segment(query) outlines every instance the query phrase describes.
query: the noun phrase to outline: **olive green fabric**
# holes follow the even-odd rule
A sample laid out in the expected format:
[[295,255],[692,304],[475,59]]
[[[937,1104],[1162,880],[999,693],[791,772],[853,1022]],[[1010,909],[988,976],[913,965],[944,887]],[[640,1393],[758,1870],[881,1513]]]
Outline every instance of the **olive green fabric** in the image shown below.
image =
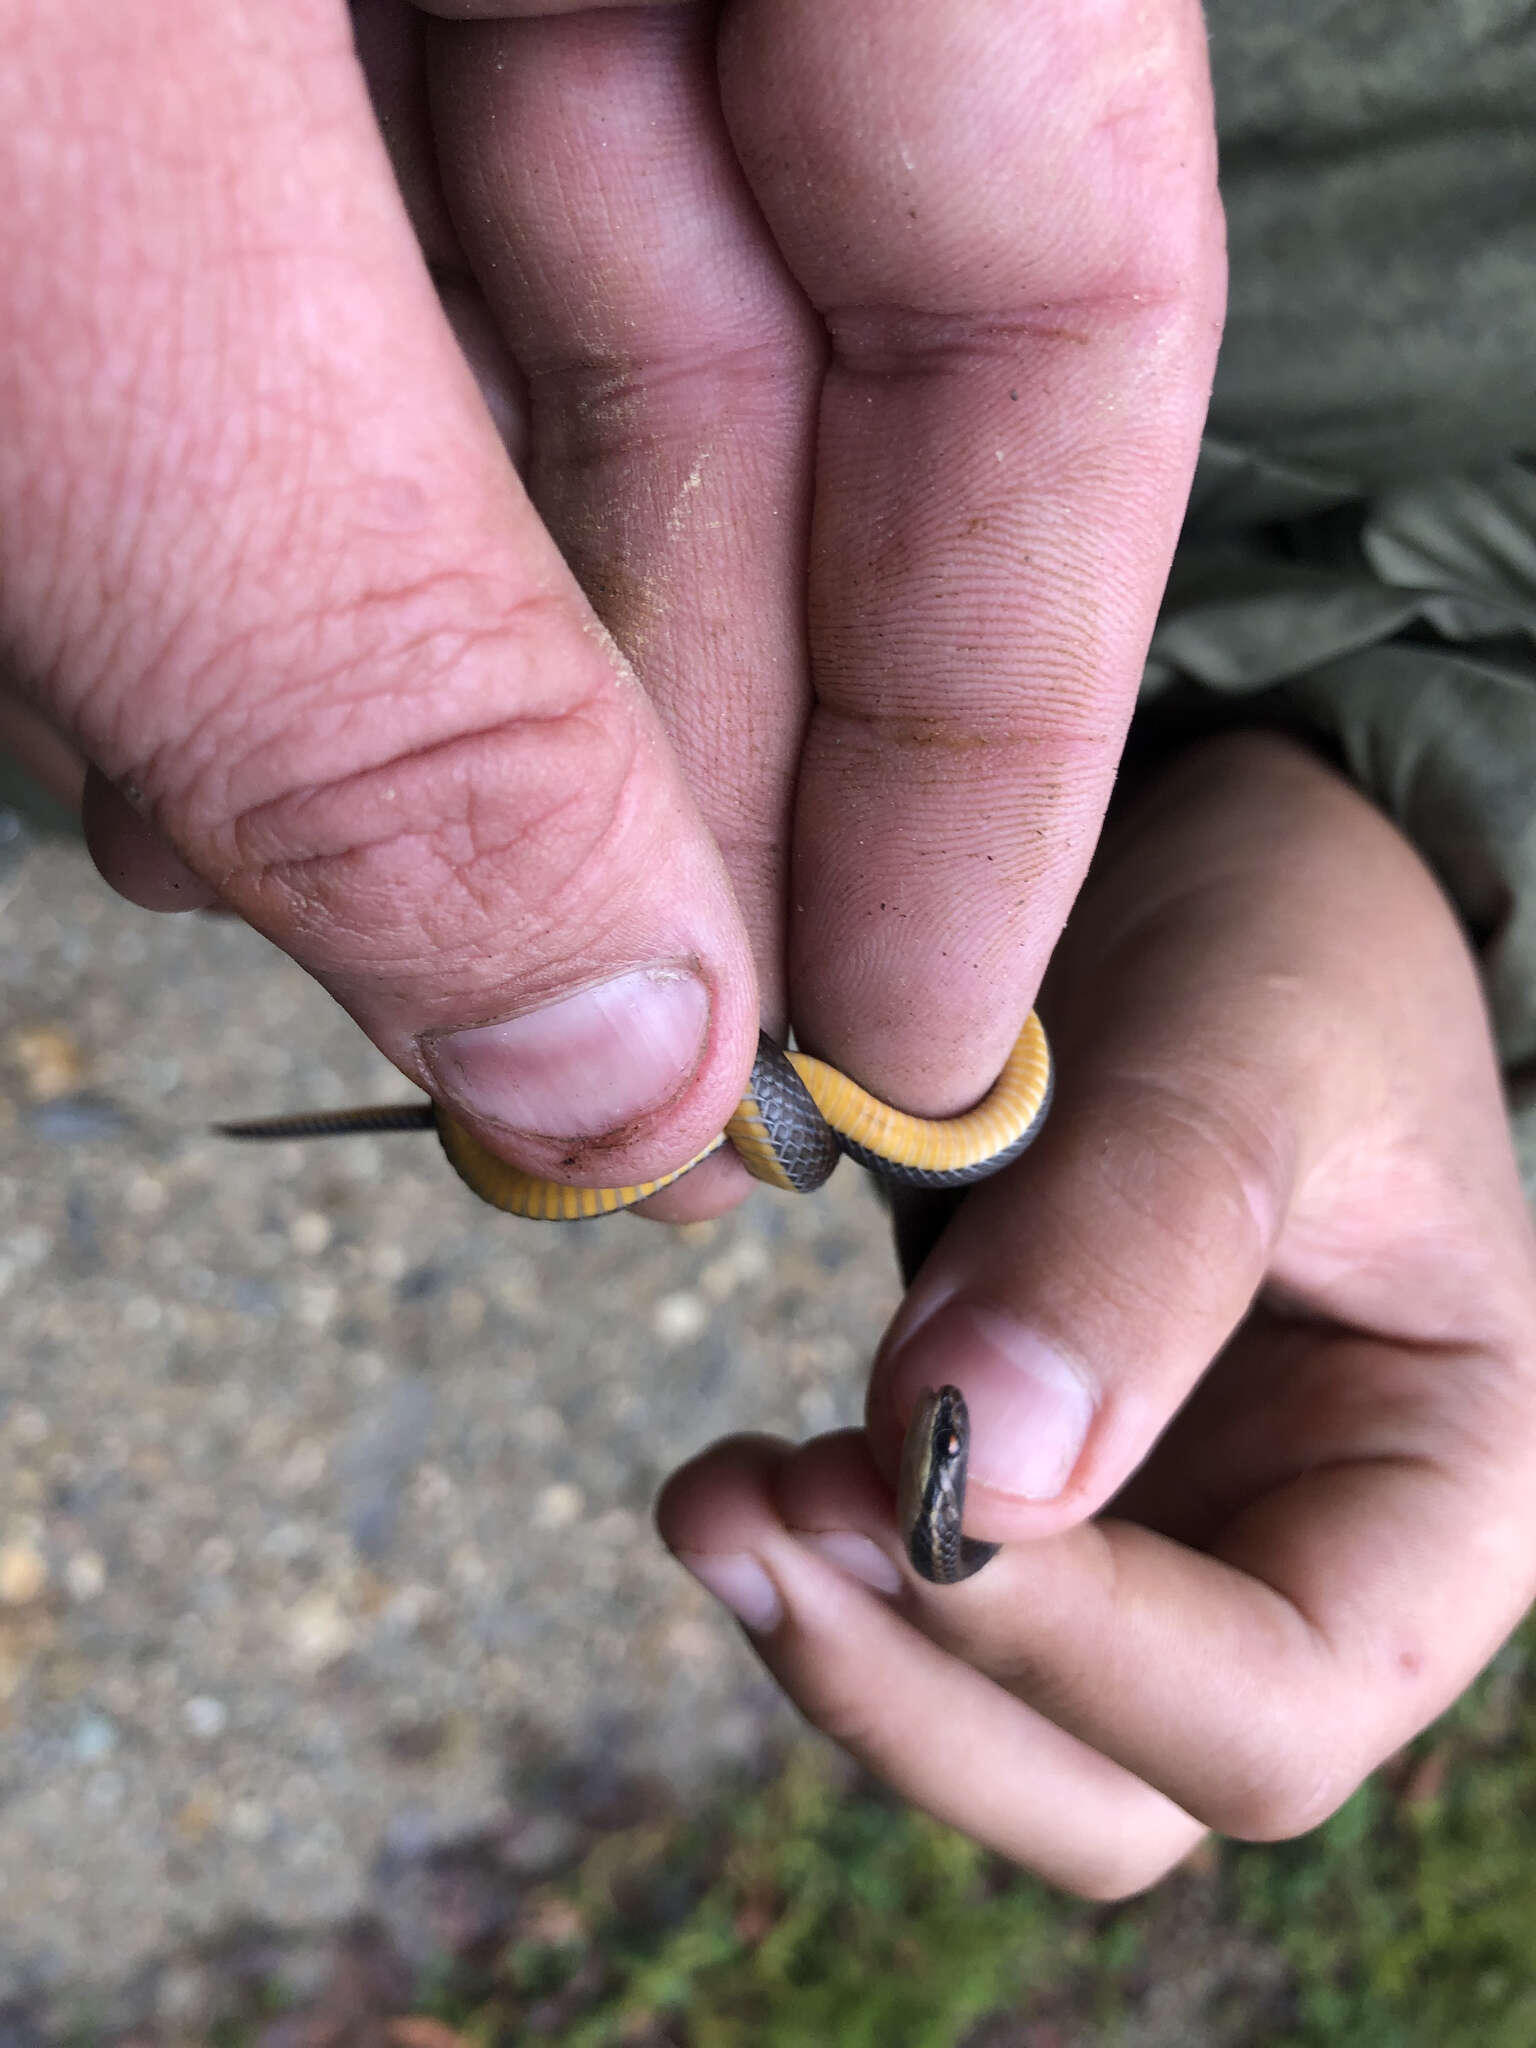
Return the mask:
[[1136,745],[1160,745],[1220,725],[1257,721],[1311,734],[1412,837],[1451,893],[1477,946],[1510,1085],[1523,1171],[1536,1194],[1536,463],[1536,9],[1509,1],[1289,0],[1284,10],[1213,0],[1208,11],[1231,258],[1230,308],[1201,462],[1145,680]]

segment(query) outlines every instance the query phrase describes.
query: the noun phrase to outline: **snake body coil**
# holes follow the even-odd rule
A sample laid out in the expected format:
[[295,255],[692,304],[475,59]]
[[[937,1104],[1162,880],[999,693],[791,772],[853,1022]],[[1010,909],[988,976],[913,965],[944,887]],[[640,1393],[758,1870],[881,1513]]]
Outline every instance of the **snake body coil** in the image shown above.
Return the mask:
[[996,1082],[976,1108],[957,1117],[937,1120],[912,1116],[880,1101],[837,1069],[798,1051],[785,1052],[763,1034],[747,1089],[724,1132],[684,1166],[648,1182],[605,1188],[579,1187],[527,1173],[503,1160],[440,1108],[428,1102],[220,1123],[221,1134],[242,1139],[280,1139],[435,1127],[447,1158],[467,1185],[486,1202],[510,1214],[542,1220],[578,1220],[627,1209],[674,1182],[728,1141],[753,1177],[784,1190],[810,1193],[827,1179],[844,1152],[886,1180],[914,1186],[955,1187],[989,1176],[1018,1156],[1038,1134],[1050,1102],[1053,1067],[1044,1030],[1032,1012]]

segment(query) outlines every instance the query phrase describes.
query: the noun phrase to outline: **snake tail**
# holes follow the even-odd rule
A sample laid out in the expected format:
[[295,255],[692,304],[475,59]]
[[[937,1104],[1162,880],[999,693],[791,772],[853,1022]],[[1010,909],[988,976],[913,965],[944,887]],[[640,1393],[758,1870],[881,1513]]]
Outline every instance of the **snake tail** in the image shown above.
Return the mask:
[[435,1123],[435,1111],[430,1103],[371,1106],[331,1112],[302,1112],[218,1123],[212,1127],[217,1134],[241,1140],[271,1140],[355,1135],[367,1133],[433,1130]]

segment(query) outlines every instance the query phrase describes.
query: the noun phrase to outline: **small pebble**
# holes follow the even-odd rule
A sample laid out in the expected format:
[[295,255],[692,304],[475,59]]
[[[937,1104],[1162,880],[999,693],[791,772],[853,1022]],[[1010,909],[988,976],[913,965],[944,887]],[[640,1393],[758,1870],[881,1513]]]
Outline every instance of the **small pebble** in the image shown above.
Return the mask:
[[141,1218],[149,1218],[159,1214],[166,1204],[167,1194],[163,1183],[149,1174],[139,1173],[130,1182],[124,1194],[124,1204],[129,1213]]
[[184,1702],[182,1709],[182,1721],[187,1730],[196,1740],[206,1742],[214,1740],[225,1731],[228,1721],[228,1709],[222,1700],[206,1695],[195,1695]]
[[97,1552],[85,1549],[70,1558],[64,1569],[64,1582],[70,1597],[77,1602],[84,1603],[97,1598],[104,1589],[106,1578],[104,1562]]
[[47,1563],[40,1551],[24,1540],[0,1546],[0,1605],[11,1607],[25,1606],[38,1598],[45,1589],[49,1576]]
[[79,1717],[71,1743],[72,1752],[78,1761],[85,1764],[100,1763],[113,1753],[118,1745],[118,1732],[114,1723],[108,1717],[88,1710]]
[[772,1269],[766,1245],[756,1236],[743,1235],[725,1252],[708,1264],[699,1275],[699,1289],[713,1301],[722,1302],[739,1288],[761,1282]]
[[411,1490],[416,1504],[427,1509],[440,1509],[453,1501],[457,1490],[453,1479],[441,1465],[428,1461],[419,1466],[412,1482]]
[[229,1808],[227,1822],[228,1831],[235,1839],[249,1843],[261,1842],[270,1832],[272,1823],[269,1810],[254,1798],[245,1797],[236,1799]]
[[20,1444],[35,1446],[45,1441],[50,1432],[49,1418],[44,1411],[37,1407],[28,1405],[19,1407],[14,1411],[11,1420],[11,1433]]
[[718,1661],[721,1653],[719,1631],[711,1618],[706,1621],[694,1616],[683,1616],[671,1622],[666,1628],[666,1641],[671,1655],[684,1663],[707,1666]]
[[308,1554],[315,1548],[317,1533],[312,1523],[301,1520],[286,1520],[277,1524],[264,1535],[259,1546],[260,1554],[284,1562],[290,1562]]
[[447,1309],[449,1325],[457,1337],[471,1337],[478,1333],[484,1322],[487,1306],[483,1297],[469,1289],[455,1288],[448,1297]]
[[658,1339],[669,1344],[679,1345],[693,1341],[702,1333],[708,1322],[708,1308],[700,1297],[691,1293],[681,1292],[664,1296],[655,1303],[651,1318],[652,1328]]
[[590,1528],[594,1543],[607,1547],[626,1547],[641,1540],[641,1527],[638,1517],[623,1508],[616,1507],[604,1512]]
[[165,1968],[155,1987],[156,2016],[163,2025],[179,2029],[197,2028],[200,2032],[211,2016],[210,1984],[206,1971],[194,1964],[178,1964]]
[[356,1637],[356,1629],[334,1597],[322,1590],[306,1596],[296,1604],[287,1618],[287,1633],[290,1649],[297,1664],[306,1671],[317,1672],[336,1662],[351,1649]]
[[5,1249],[9,1258],[19,1267],[35,1267],[41,1265],[48,1257],[53,1247],[53,1241],[49,1232],[39,1225],[30,1224],[13,1231],[5,1241]]
[[534,1447],[549,1448],[563,1441],[568,1436],[568,1427],[564,1418],[556,1408],[547,1404],[538,1404],[524,1411],[520,1418],[519,1434],[525,1442]]
[[297,1289],[296,1312],[297,1318],[306,1328],[315,1331],[325,1328],[334,1317],[340,1298],[338,1289],[328,1284],[317,1283]]
[[801,1394],[796,1404],[799,1421],[806,1434],[815,1435],[824,1433],[836,1427],[840,1419],[838,1403],[826,1387],[814,1387]]
[[398,1634],[408,1634],[439,1613],[443,1606],[443,1598],[435,1589],[419,1582],[409,1582],[390,1594],[383,1607],[381,1618],[385,1627]]
[[325,1473],[327,1460],[324,1446],[317,1439],[305,1438],[297,1444],[284,1462],[278,1482],[286,1491],[303,1492],[317,1485]]
[[30,1099],[36,1103],[49,1102],[72,1093],[80,1087],[84,1074],[83,1060],[77,1043],[69,1033],[59,1026],[45,1025],[19,1030],[11,1034],[8,1044],[9,1053],[21,1072]]
[[531,1516],[535,1526],[548,1530],[558,1530],[570,1527],[580,1520],[585,1506],[585,1499],[580,1487],[560,1481],[545,1488],[535,1497]]
[[116,1812],[121,1806],[126,1788],[122,1774],[114,1770],[104,1770],[93,1773],[86,1787],[86,1805],[93,1813],[108,1814]]
[[482,1555],[472,1544],[461,1544],[454,1549],[449,1560],[449,1574],[456,1584],[467,1589],[471,1589],[483,1585],[489,1576],[486,1562]]
[[235,1562],[236,1554],[235,1546],[228,1537],[217,1534],[207,1538],[200,1544],[196,1553],[196,1563],[199,1570],[210,1577],[219,1577],[229,1572]]
[[310,1210],[299,1213],[293,1220],[289,1228],[290,1241],[296,1251],[305,1256],[316,1256],[325,1251],[332,1241],[333,1225],[325,1215],[317,1211]]
[[396,1282],[402,1278],[409,1264],[408,1256],[403,1246],[394,1242],[384,1241],[371,1248],[368,1253],[368,1265],[373,1276],[381,1281]]

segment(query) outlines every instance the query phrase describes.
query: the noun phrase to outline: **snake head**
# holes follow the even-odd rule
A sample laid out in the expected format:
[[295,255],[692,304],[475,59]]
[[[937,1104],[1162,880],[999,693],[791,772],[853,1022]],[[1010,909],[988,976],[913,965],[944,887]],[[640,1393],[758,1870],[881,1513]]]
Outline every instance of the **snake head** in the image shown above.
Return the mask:
[[904,1443],[898,1491],[898,1518],[905,1549],[914,1570],[931,1584],[951,1585],[974,1575],[995,1553],[998,1546],[965,1539],[962,1532],[970,1427],[967,1405],[958,1388],[946,1385],[937,1390],[925,1389],[915,1406]]

